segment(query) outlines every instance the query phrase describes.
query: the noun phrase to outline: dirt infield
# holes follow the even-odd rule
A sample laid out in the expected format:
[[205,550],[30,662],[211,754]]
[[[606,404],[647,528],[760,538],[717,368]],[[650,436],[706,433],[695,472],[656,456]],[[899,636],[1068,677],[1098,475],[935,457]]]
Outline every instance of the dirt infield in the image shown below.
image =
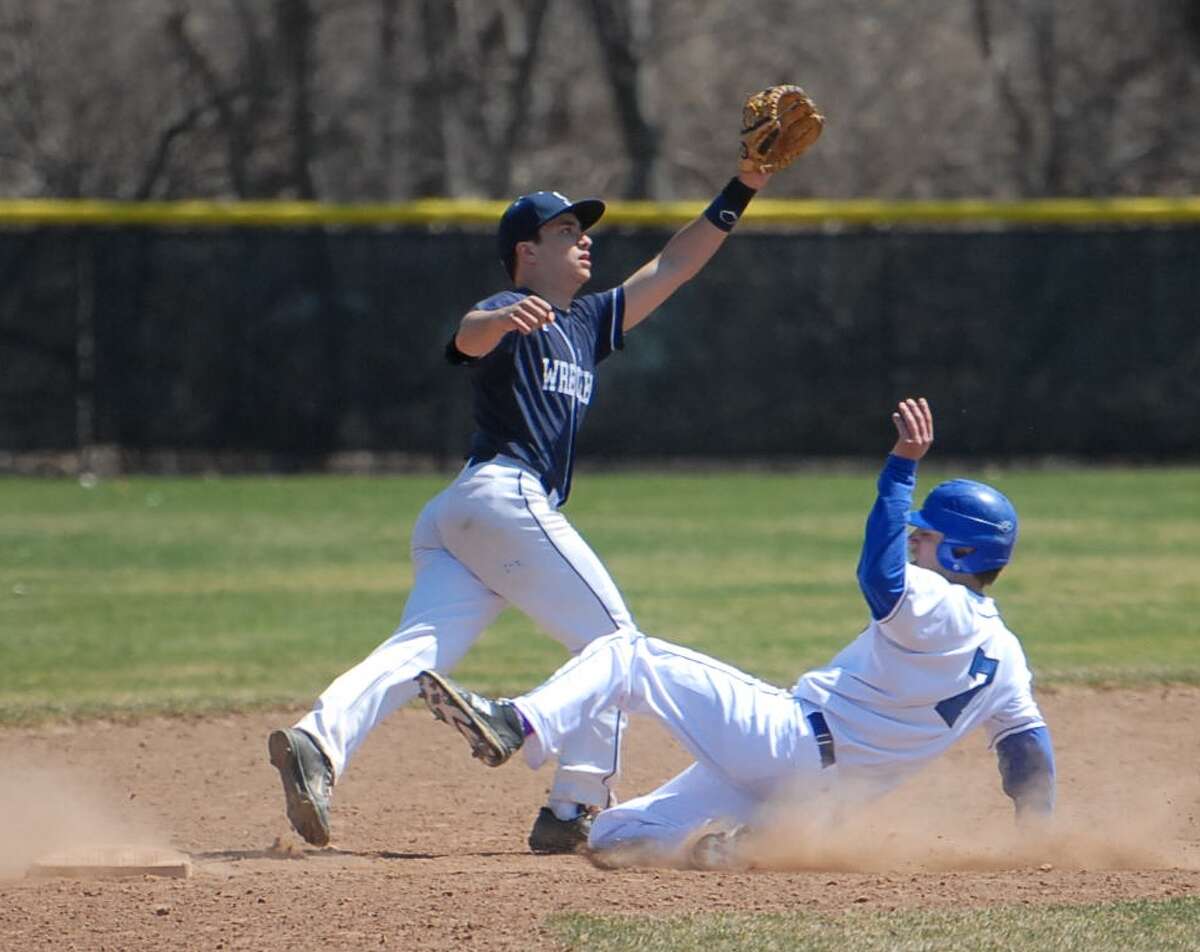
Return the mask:
[[[416,708],[402,710],[371,737],[336,792],[333,847],[309,850],[287,828],[276,774],[266,761],[265,734],[299,712],[231,716],[207,720],[161,719],[0,731],[0,950],[299,949],[553,949],[541,921],[555,911],[657,915],[718,911],[764,912],[1041,902],[1065,903],[1200,894],[1200,689],[1175,687],[1134,691],[1062,690],[1041,695],[1057,746],[1061,827],[1043,853],[1026,853],[1012,845],[1010,806],[1000,791],[994,758],[977,734],[876,811],[855,834],[813,841],[797,836],[774,870],[739,874],[666,870],[601,871],[581,857],[537,857],[525,851],[525,837],[550,775],[516,764],[492,771],[471,761],[460,738]],[[102,880],[25,877],[30,862],[57,849],[113,843],[175,848],[189,855],[194,875],[187,879],[143,877]],[[627,745],[622,797],[644,791],[687,763],[686,755],[652,723],[636,720]]]

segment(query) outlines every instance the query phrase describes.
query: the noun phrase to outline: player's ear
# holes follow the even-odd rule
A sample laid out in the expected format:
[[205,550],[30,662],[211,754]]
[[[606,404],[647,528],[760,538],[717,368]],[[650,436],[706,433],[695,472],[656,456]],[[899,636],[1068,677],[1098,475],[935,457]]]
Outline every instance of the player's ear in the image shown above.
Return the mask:
[[515,262],[518,266],[523,264],[528,266],[535,262],[537,257],[536,244],[530,240],[516,243],[515,250]]

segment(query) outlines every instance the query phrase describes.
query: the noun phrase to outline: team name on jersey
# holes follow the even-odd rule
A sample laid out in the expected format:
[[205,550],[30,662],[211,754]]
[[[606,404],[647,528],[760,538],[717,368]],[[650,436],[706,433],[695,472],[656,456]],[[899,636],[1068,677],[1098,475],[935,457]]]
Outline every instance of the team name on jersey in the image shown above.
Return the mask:
[[543,357],[543,374],[542,391],[553,392],[572,396],[578,401],[588,405],[592,393],[594,376],[592,372],[582,370],[578,365],[562,360]]

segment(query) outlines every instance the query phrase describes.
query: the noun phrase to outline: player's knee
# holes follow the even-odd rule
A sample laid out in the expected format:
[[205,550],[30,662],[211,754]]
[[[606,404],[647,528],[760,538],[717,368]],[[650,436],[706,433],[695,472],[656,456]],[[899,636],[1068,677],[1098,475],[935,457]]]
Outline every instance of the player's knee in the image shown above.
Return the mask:
[[609,849],[635,842],[653,842],[664,848],[673,847],[684,843],[690,831],[617,806],[601,812],[594,819],[589,837],[589,848],[596,850]]
[[634,643],[636,639],[644,637],[635,629],[622,627],[609,634],[598,637],[585,645],[580,653],[581,657],[601,651],[621,650]]

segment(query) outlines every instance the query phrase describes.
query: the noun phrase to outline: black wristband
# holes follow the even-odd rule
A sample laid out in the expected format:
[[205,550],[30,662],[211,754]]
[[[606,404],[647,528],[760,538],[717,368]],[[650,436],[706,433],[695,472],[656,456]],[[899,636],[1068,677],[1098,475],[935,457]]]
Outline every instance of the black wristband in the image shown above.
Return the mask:
[[757,191],[734,177],[716,197],[705,210],[704,215],[715,227],[726,232],[731,232]]
[[460,365],[473,363],[477,358],[466,354],[460,351],[456,345],[456,334],[451,337],[446,346],[444,353],[446,360],[453,365]]

